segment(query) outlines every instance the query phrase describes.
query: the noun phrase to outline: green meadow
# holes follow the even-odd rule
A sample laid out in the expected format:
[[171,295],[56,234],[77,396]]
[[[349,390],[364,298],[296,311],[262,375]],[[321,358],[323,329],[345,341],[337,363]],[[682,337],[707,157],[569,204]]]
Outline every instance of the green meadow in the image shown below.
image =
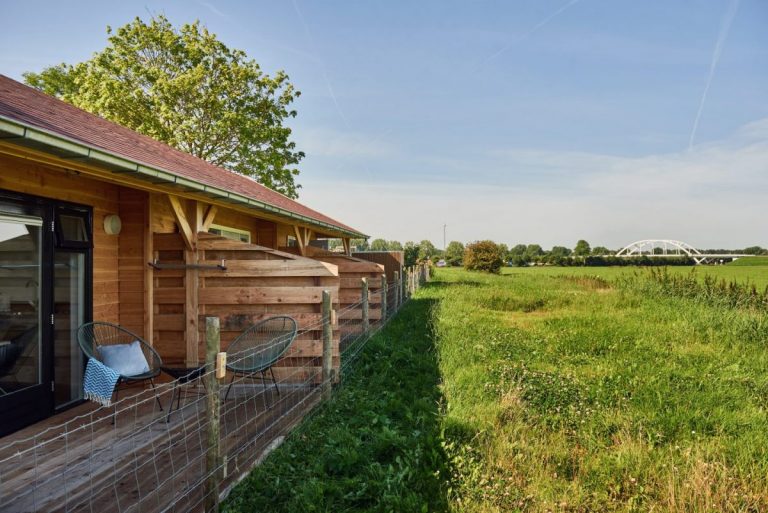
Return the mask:
[[[707,275],[711,275],[719,280],[732,281],[743,283],[751,283],[762,290],[768,287],[768,257],[746,257],[724,265],[676,266],[667,267],[670,273],[693,274],[702,278]],[[502,275],[527,275],[531,273],[550,275],[591,275],[604,277],[610,279],[627,274],[632,274],[642,270],[636,267],[565,267],[544,266],[540,267],[507,267],[502,269]]]
[[[226,511],[445,511],[478,512],[757,512],[768,510],[768,314],[762,309],[727,306],[712,295],[703,298],[680,295],[650,279],[646,271],[611,268],[509,268],[499,276],[445,268],[406,305],[388,327],[373,338],[334,399],[308,420],[234,491],[225,506]],[[729,265],[697,268],[694,272],[764,286],[768,281],[768,266]],[[669,269],[670,273],[691,273],[691,268]]]

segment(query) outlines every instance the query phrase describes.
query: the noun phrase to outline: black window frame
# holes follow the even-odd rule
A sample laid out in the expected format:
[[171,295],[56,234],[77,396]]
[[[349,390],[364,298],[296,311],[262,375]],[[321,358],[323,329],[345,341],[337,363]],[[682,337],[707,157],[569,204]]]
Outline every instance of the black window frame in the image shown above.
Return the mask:
[[[54,230],[56,237],[56,247],[63,249],[93,249],[93,239],[92,214],[90,210],[76,208],[68,206],[62,206],[60,205],[55,207],[54,218]],[[77,217],[83,220],[86,235],[90,240],[84,241],[71,240],[64,237],[60,215],[71,217]]]

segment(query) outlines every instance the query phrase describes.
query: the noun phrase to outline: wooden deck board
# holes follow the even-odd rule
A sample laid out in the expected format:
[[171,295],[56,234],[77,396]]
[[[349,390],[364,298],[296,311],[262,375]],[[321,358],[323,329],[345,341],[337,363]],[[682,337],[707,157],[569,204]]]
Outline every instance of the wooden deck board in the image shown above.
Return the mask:
[[[181,409],[173,412],[168,423],[154,401],[145,401],[134,407],[122,409],[113,425],[111,410],[84,404],[62,415],[0,439],[0,513],[94,511],[99,513],[124,512],[188,511],[202,508],[202,486],[198,486],[204,474],[206,429],[204,395],[187,397]],[[222,491],[251,468],[273,441],[297,424],[305,414],[320,401],[317,387],[283,386],[279,397],[272,390],[250,385],[235,386],[229,400],[222,402],[220,452],[227,457],[226,477],[222,482]],[[48,443],[35,452],[30,449],[33,441]],[[162,394],[164,407],[171,401],[167,391]],[[86,424],[89,429],[62,436]],[[269,399],[272,404],[268,409],[264,399]],[[32,441],[25,440],[38,434]]]

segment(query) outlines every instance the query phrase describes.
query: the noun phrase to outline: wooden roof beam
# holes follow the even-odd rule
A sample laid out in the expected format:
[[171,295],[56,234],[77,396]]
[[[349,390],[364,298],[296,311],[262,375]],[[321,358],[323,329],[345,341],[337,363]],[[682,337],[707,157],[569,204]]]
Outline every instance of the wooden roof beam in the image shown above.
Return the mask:
[[178,226],[186,247],[188,250],[193,251],[195,247],[196,237],[196,233],[191,227],[180,199],[176,196],[168,194],[168,198]]

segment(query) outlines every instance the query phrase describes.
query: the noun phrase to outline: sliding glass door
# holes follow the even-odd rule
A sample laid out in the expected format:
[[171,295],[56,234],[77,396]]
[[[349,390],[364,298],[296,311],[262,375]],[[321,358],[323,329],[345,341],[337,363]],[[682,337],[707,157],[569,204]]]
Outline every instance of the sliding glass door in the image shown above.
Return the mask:
[[91,317],[91,214],[88,208],[60,204],[51,200],[12,194],[0,191],[0,437],[50,415],[81,400],[84,362],[76,340],[76,329]]
[[0,433],[13,430],[44,415],[43,411],[50,407],[49,390],[44,343],[46,299],[44,283],[49,274],[44,264],[45,242],[43,235],[44,211],[35,207],[0,204],[0,425]]

